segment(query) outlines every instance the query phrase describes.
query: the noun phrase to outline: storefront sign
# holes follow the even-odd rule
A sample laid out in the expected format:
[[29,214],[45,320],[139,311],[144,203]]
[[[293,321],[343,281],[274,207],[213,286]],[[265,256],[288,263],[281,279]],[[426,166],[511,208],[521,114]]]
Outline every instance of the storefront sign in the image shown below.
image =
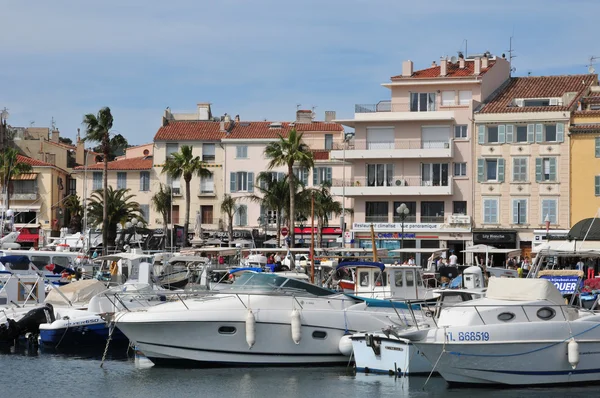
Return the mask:
[[414,239],[416,238],[416,234],[412,233],[403,233],[405,234],[399,233],[377,233],[376,236],[379,239]]
[[[409,232],[446,232],[467,233],[471,231],[470,225],[452,225],[437,223],[404,223],[404,231]],[[402,223],[354,223],[352,229],[354,232],[369,232],[372,224],[375,232],[397,232],[402,230]]]
[[563,295],[568,294],[574,294],[577,290],[580,284],[579,276],[562,276],[542,275],[541,278],[550,280],[557,288]]
[[[340,235],[341,237],[342,229],[339,227],[323,227],[322,230],[322,234],[327,235]],[[294,230],[296,235],[301,234],[311,234],[311,228],[309,227],[300,228],[295,226]],[[314,229],[314,234],[318,233],[318,229],[316,226]]]
[[516,232],[512,233],[506,232],[479,232],[475,233],[474,231],[473,236],[473,240],[475,244],[486,243],[484,244],[496,242],[497,243],[512,243],[516,242]]

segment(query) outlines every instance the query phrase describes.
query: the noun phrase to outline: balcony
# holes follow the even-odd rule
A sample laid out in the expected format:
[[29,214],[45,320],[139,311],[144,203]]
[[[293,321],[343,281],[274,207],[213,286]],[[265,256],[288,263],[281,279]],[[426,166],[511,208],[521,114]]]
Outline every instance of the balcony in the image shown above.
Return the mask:
[[333,179],[331,191],[333,195],[353,197],[351,196],[389,196],[393,195],[404,196],[424,196],[429,195],[433,196],[440,195],[446,196],[454,194],[453,193],[451,176],[445,183],[424,180],[420,177],[395,177],[383,182],[379,184],[375,181],[367,181],[367,177],[357,178],[344,180],[340,179]]
[[16,191],[18,192],[12,192],[10,195],[10,199],[13,200],[36,200],[38,197],[38,193],[36,192]]
[[337,120],[337,122],[353,127],[355,122],[398,121],[454,121],[454,111],[450,110],[439,110],[437,101],[429,106],[427,110],[417,111],[411,111],[411,106],[407,99],[406,100],[398,101],[383,100],[375,104],[355,104],[355,114],[354,119],[346,120]]
[[348,159],[402,159],[411,158],[415,159],[438,158],[453,158],[453,142],[451,139],[444,141],[428,141],[417,139],[419,140],[407,140],[379,141],[375,142],[363,140],[355,140],[355,142],[347,146],[344,155],[343,144],[334,146],[335,150],[331,151],[331,158],[339,160]]
[[385,215],[367,215],[366,214],[365,219],[367,223],[387,223],[389,220],[389,218],[387,214]]

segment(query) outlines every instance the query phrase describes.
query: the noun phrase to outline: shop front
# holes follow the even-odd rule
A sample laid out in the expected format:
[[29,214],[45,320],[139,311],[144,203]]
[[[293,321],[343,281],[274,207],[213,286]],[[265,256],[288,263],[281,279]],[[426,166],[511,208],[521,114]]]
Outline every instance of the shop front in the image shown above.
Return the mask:
[[[517,240],[517,231],[513,230],[487,229],[473,229],[473,241],[474,245],[482,244],[485,245],[492,246],[499,249],[518,249]],[[495,254],[493,257],[493,266],[503,266],[506,262],[507,259],[505,254]]]
[[[339,241],[342,236],[342,231],[341,227],[331,227],[322,227],[321,243],[319,246],[317,241],[318,237],[318,230],[316,226],[314,230],[315,247],[320,247],[324,248],[331,247],[338,247],[343,244]],[[296,247],[310,247],[312,231],[312,227],[295,227],[295,239]]]

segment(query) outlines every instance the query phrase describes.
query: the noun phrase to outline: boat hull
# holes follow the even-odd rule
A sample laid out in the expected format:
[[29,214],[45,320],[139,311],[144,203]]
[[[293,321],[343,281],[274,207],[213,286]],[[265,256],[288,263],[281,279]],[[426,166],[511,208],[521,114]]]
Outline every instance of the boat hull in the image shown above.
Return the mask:
[[[88,319],[82,319],[70,321],[66,320],[58,320],[50,324],[40,326],[40,341],[45,347],[56,348],[62,347],[106,345],[110,330],[105,321],[100,318],[91,317]],[[110,341],[119,342],[127,342],[125,335],[119,330],[115,328]]]

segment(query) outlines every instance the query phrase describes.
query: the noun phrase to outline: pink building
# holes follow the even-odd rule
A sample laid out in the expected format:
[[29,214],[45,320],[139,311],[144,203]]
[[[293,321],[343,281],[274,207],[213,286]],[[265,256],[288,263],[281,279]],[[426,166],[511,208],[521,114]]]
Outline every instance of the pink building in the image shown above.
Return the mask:
[[[370,224],[374,225],[378,248],[399,249],[403,238],[405,247],[428,248],[447,247],[454,250],[462,261],[461,251],[473,242],[471,231],[473,208],[473,110],[508,79],[510,67],[507,60],[486,53],[480,57],[441,59],[439,65],[434,62],[429,68],[413,71],[413,61],[404,61],[401,75],[392,77],[391,82],[382,84],[391,90],[391,99],[374,104],[355,105],[355,118],[336,122],[355,129],[354,145],[348,150],[331,152],[332,159],[345,159],[352,163],[352,177],[345,180],[334,180],[333,194],[354,197],[354,222],[352,226],[355,242],[362,247],[371,247]],[[404,202],[409,211],[404,220],[404,237],[401,233],[402,219],[396,210]]]

